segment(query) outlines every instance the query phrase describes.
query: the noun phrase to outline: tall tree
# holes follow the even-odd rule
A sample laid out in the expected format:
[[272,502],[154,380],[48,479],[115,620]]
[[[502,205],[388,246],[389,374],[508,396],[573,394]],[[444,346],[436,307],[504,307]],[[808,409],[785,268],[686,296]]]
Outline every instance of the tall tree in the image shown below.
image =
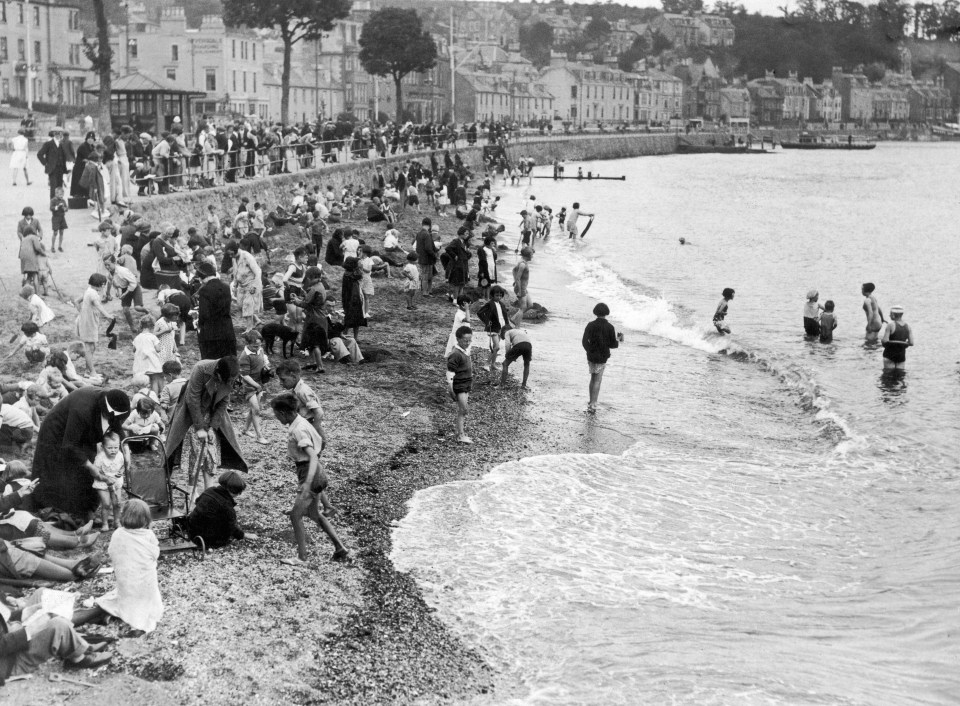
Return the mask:
[[530,61],[538,68],[543,68],[549,64],[551,50],[553,46],[553,28],[542,20],[529,25],[521,25],[519,32],[519,41],[521,54]]
[[94,14],[96,22],[97,34],[95,42],[83,36],[83,50],[86,57],[91,63],[91,68],[96,74],[98,78],[98,126],[101,134],[108,134],[112,128],[111,107],[112,67],[113,52],[109,42],[109,27],[104,0],[93,0]]
[[401,81],[407,74],[426,71],[436,65],[437,48],[433,39],[423,27],[416,10],[388,7],[373,12],[362,28],[359,40],[360,49],[359,58],[363,67],[369,74],[392,78],[395,84],[396,106],[396,117],[399,123],[403,114]]
[[224,22],[229,26],[244,26],[252,28],[277,28],[283,44],[283,60],[281,78],[281,121],[288,124],[292,45],[302,40],[319,40],[323,33],[332,29],[337,19],[342,19],[348,15],[351,7],[351,0],[223,0],[223,10]]
[[675,14],[682,14],[695,13],[704,11],[704,0],[661,0],[664,13]]

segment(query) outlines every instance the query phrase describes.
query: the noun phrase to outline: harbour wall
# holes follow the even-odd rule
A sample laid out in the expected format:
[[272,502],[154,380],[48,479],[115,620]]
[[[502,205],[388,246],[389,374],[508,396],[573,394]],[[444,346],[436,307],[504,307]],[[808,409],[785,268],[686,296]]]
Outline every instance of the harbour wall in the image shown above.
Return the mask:
[[[388,175],[393,167],[414,158],[427,163],[430,151],[393,154],[383,159],[371,159],[324,165],[315,169],[249,180],[224,186],[139,199],[135,208],[156,228],[161,222],[168,221],[181,228],[193,225],[199,227],[205,222],[208,205],[213,204],[219,213],[234,213],[241,198],[245,196],[253,203],[258,201],[272,206],[288,202],[298,182],[305,181],[310,189],[315,185],[332,185],[337,189],[347,185],[368,187],[377,166],[383,166]],[[547,137],[541,140],[531,140],[507,145],[508,158],[513,161],[522,156],[534,159],[537,165],[549,164],[555,159],[563,159],[568,162],[668,154],[676,151],[678,136],[671,133],[649,134],[579,135]],[[482,173],[482,145],[455,150],[476,175]],[[684,139],[695,144],[704,144],[713,134],[705,133],[701,135],[684,135]],[[439,159],[444,150],[437,150]]]

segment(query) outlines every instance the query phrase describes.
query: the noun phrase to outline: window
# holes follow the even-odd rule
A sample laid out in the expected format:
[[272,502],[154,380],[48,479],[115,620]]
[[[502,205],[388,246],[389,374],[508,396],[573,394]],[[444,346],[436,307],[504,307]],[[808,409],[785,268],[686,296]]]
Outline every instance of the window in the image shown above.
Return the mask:
[[18,24],[24,24],[24,7],[23,3],[18,3]]
[[175,62],[179,61],[179,46],[175,44],[171,46],[171,60]]
[[33,6],[33,27],[40,27],[40,8],[37,6]]
[[356,43],[357,41],[357,30],[356,25],[351,25],[351,43]]
[[128,51],[129,57],[134,59],[138,58],[138,40],[134,38],[129,40],[128,45]]
[[257,93],[257,74],[253,72],[252,77],[252,83],[253,93]]
[[10,98],[10,84],[9,79],[2,79],[2,88],[0,88],[0,93],[2,93],[2,98],[6,100]]
[[176,68],[167,68],[166,71],[166,78],[172,81],[176,81]]
[[242,75],[242,88],[243,92],[247,92],[247,72],[243,70]]
[[18,61],[26,61],[26,49],[25,40],[21,38],[22,39],[18,39]]
[[7,23],[7,14],[6,12],[7,8],[6,6],[7,4],[5,0],[0,1],[0,23]]
[[577,109],[575,106],[570,108],[570,117],[574,119],[578,118],[577,117]]
[[236,70],[232,70],[232,89],[235,93],[237,89],[237,75]]
[[577,98],[577,87],[578,86],[575,85],[571,86],[570,96],[573,100]]
[[74,10],[70,12],[68,23],[69,30],[80,30],[79,17],[79,11]]
[[33,46],[33,63],[37,64],[42,63],[41,42],[39,41],[34,41]]
[[205,90],[209,92],[213,92],[217,90],[216,81],[216,69],[206,69],[205,76]]
[[0,37],[0,62],[8,62],[8,46],[6,37]]
[[252,43],[252,60],[256,61],[256,43]]
[[71,44],[69,49],[69,64],[75,66],[80,64],[81,60],[81,45]]
[[231,43],[231,51],[232,57],[230,58],[236,59],[236,40],[232,40]]

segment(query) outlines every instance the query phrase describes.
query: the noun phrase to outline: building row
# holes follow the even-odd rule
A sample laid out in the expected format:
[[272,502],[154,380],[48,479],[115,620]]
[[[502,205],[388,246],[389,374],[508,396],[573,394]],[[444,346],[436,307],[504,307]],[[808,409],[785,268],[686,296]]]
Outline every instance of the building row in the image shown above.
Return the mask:
[[31,100],[36,102],[78,104],[84,102],[81,93],[85,79],[89,77],[89,62],[83,57],[79,10],[77,6],[52,0],[40,0],[22,1],[0,0],[0,100]]

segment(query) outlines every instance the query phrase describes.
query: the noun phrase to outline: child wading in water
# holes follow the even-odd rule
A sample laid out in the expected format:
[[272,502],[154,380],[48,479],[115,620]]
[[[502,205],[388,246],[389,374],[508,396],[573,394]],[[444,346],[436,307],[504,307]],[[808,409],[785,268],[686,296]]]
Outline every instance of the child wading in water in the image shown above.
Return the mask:
[[[98,472],[93,483],[93,488],[97,490],[100,499],[101,525],[101,531],[107,531],[120,525],[120,507],[119,500],[123,485],[123,476],[125,465],[124,455],[120,453],[120,438],[115,432],[108,432],[103,438],[100,451],[95,458],[94,464]],[[110,519],[114,522],[111,528]]]
[[728,312],[728,303],[734,298],[735,290],[731,288],[725,288],[722,293],[722,299],[718,305],[713,319],[713,323],[717,330],[722,335],[732,332],[724,320]]
[[834,311],[835,305],[832,300],[827,300],[824,305],[824,311],[820,318],[819,329],[820,342],[825,343],[831,343],[833,340],[833,330],[837,327],[838,323],[837,317]]
[[824,307],[818,304],[819,292],[814,289],[807,292],[807,300],[804,306],[803,315],[804,330],[807,336],[814,336],[819,335],[821,331],[820,312]]
[[320,495],[328,485],[327,475],[320,469],[319,454],[323,447],[322,439],[313,426],[304,418],[298,414],[298,400],[293,394],[284,393],[274,398],[271,404],[277,419],[288,428],[288,453],[296,465],[298,484],[298,494],[290,514],[298,549],[298,560],[292,563],[303,564],[307,559],[306,536],[302,518],[305,514],[320,527],[334,545],[335,551],[332,557],[333,561],[347,561],[350,554],[342,543],[329,521],[319,510]]

